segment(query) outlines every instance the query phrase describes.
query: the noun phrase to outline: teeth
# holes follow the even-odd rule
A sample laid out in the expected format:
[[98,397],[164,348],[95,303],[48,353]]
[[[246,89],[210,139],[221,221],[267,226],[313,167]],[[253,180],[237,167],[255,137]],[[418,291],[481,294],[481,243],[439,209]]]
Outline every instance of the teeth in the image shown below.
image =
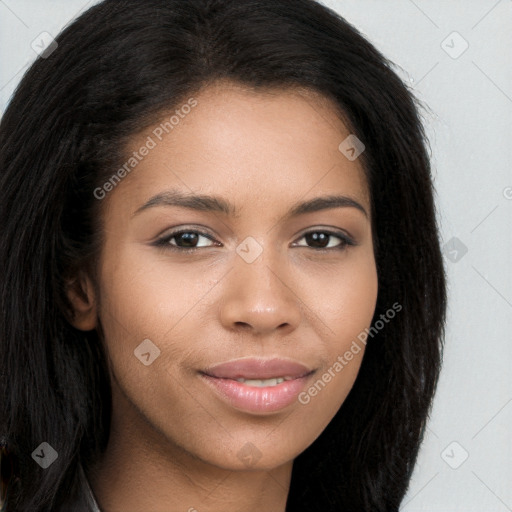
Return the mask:
[[261,387],[271,386],[275,386],[285,381],[285,380],[289,380],[292,378],[284,378],[278,377],[280,378],[260,379],[247,379],[241,378],[235,379],[239,382],[243,383],[248,386]]

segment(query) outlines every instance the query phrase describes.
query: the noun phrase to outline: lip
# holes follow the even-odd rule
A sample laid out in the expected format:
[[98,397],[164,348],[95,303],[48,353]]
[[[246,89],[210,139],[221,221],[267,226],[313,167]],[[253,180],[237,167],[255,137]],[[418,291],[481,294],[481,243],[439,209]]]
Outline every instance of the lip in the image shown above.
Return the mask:
[[283,377],[287,376],[295,379],[303,376],[311,372],[310,368],[303,364],[292,360],[276,358],[270,359],[245,358],[230,361],[212,366],[206,369],[203,373],[212,377],[230,379],[244,378],[247,379],[266,379],[276,377]]
[[[294,361],[282,359],[263,360],[259,359],[239,359],[210,367],[205,371],[199,372],[201,377],[210,388],[214,390],[219,397],[231,406],[242,411],[254,413],[269,413],[281,410],[296,402],[297,396],[304,387],[309,378],[315,371],[300,363]],[[250,379],[267,379],[274,377],[286,377],[290,379],[274,386],[254,387],[235,380],[239,378]]]

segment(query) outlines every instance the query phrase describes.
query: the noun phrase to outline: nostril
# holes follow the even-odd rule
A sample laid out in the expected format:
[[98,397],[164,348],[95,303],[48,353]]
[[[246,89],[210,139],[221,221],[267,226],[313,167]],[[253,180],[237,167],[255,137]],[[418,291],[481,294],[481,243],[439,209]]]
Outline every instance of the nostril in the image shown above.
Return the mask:
[[238,321],[234,324],[238,327],[242,327],[246,329],[251,327],[250,326],[249,324],[245,322]]

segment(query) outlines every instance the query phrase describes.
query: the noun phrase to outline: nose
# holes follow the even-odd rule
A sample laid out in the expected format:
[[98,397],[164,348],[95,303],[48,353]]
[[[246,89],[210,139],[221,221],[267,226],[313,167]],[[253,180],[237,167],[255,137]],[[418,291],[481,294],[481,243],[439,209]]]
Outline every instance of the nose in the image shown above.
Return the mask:
[[278,265],[275,259],[271,261],[263,256],[267,251],[263,251],[260,257],[251,263],[247,263],[243,258],[236,256],[233,270],[227,274],[220,313],[221,322],[226,329],[250,331],[254,334],[261,335],[266,335],[274,333],[286,334],[296,329],[301,320],[300,300],[294,291],[294,286],[290,278],[290,273],[285,271],[285,263]]

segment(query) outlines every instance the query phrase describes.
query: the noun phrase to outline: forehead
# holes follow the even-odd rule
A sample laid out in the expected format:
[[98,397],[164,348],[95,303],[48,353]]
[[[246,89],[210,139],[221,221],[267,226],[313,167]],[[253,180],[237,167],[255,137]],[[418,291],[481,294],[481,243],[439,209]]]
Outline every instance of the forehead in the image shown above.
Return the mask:
[[316,92],[303,89],[277,89],[253,90],[228,82],[220,82],[204,88],[192,97],[197,105],[192,109],[183,110],[174,125],[170,126],[169,119],[181,109],[179,104],[171,111],[162,113],[160,120],[130,141],[127,157],[151,137],[154,146],[118,190],[132,205],[132,212],[151,196],[161,192],[164,187],[179,189],[184,192],[221,195],[229,199],[238,214],[256,203],[260,207],[275,207],[289,198],[294,203],[298,198],[336,192],[348,193],[368,203],[368,190],[361,161],[349,161],[339,150],[340,143],[349,136],[350,132],[340,117],[339,107],[332,101]]

